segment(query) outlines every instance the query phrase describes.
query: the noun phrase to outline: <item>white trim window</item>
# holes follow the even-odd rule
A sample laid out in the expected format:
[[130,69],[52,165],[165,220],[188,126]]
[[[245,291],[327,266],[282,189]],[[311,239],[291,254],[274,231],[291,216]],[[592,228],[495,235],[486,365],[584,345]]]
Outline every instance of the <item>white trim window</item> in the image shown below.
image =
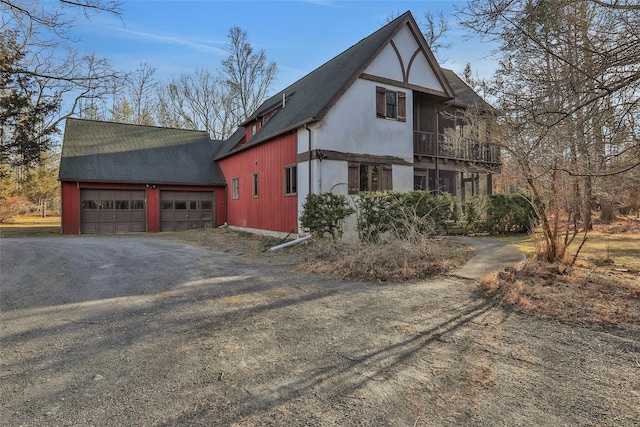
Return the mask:
[[239,199],[239,177],[233,177],[231,181],[232,191],[232,199],[236,200]]

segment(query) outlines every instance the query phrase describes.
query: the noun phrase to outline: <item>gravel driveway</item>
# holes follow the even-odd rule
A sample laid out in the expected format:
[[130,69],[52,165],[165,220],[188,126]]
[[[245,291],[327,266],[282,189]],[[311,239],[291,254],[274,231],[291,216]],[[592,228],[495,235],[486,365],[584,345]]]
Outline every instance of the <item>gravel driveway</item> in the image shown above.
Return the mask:
[[446,425],[586,425],[634,426],[640,419],[640,328],[625,331],[578,327],[524,317],[495,306],[475,293],[473,281],[453,276],[404,284],[347,282],[299,274],[292,269],[305,252],[263,252],[237,233],[219,232],[207,245],[184,243],[190,234],[0,239],[0,426],[231,425],[441,426]]

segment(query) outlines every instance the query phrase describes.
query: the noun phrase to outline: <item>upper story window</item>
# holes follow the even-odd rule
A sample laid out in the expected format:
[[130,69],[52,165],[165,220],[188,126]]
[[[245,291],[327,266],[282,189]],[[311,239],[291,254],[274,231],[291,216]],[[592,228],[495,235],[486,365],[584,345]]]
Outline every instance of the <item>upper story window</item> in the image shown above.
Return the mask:
[[256,134],[257,130],[257,123],[253,123],[251,126],[250,131],[250,136],[252,136]]
[[404,122],[406,121],[406,92],[389,90],[383,87],[378,86],[376,89],[376,116],[379,118],[383,118],[392,119]]

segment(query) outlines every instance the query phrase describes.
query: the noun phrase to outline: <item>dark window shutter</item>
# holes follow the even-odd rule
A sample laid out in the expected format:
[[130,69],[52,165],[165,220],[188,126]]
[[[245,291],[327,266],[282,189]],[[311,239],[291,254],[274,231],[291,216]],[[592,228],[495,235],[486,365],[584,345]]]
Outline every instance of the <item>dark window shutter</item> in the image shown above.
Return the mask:
[[406,122],[406,96],[405,92],[399,92],[401,91],[397,92],[397,117],[398,121]]
[[358,164],[349,164],[348,169],[348,194],[358,194],[360,186],[359,181],[359,173],[360,169]]
[[383,118],[386,116],[386,89],[383,87],[376,87],[376,117]]
[[381,190],[393,190],[392,179],[392,167],[390,166],[383,166],[382,168],[381,185]]

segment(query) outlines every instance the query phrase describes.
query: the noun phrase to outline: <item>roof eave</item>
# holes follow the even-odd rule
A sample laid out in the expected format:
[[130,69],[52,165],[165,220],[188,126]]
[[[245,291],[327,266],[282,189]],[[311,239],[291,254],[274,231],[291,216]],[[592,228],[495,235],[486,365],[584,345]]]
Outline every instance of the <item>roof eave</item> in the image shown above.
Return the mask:
[[291,132],[311,123],[318,121],[317,117],[310,117],[286,128],[278,130],[278,132],[272,134],[266,135],[255,140],[251,140],[241,146],[237,149],[217,157],[213,161],[218,161],[228,157],[232,156],[241,152],[245,150],[256,146],[260,144],[284,134]]

